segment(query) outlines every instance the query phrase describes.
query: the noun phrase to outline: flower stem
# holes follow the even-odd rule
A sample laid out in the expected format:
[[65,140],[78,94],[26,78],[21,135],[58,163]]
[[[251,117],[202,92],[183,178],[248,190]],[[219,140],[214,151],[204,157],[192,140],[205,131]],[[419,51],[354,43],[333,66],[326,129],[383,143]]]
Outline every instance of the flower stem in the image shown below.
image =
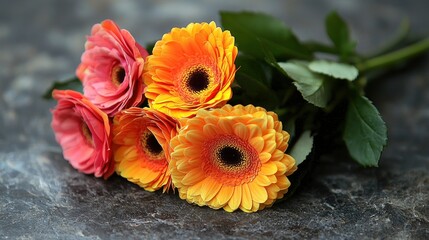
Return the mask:
[[391,66],[396,64],[400,62],[411,58],[423,53],[429,49],[429,37],[399,50],[382,55],[369,59],[357,64],[357,67],[360,72],[366,72],[372,70]]
[[409,21],[406,17],[405,19],[403,19],[400,25],[395,37],[388,42],[381,48],[376,52],[369,56],[367,56],[367,58],[371,58],[382,55],[391,51],[399,46],[399,44],[403,43],[408,36],[408,35],[410,31],[410,25]]

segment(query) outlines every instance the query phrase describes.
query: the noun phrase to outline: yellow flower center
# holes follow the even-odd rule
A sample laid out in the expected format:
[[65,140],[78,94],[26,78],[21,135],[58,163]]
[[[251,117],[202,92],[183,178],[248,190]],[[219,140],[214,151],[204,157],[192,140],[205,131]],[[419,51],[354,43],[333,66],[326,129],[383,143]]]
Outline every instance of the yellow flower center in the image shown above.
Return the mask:
[[156,160],[160,160],[164,159],[164,152],[162,147],[159,143],[156,138],[151,131],[147,130],[142,134],[141,139],[141,146],[144,153],[148,155],[151,159]]
[[85,122],[82,122],[82,126],[81,127],[82,133],[85,138],[85,139],[89,145],[93,146],[94,144],[94,143],[93,139],[92,134],[89,128]]
[[117,65],[112,69],[111,76],[112,82],[117,86],[118,86],[124,81],[125,77],[125,72],[124,68],[119,65]]

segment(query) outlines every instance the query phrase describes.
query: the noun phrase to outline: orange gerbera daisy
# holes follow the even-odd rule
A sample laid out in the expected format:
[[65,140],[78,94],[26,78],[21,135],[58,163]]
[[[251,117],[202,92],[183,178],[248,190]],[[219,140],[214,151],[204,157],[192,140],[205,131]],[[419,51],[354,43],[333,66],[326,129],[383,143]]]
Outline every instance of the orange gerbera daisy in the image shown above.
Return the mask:
[[289,134],[282,130],[282,125],[276,114],[259,107],[238,105],[236,106],[226,105],[219,109],[198,111],[193,118],[180,120],[183,127],[170,143],[172,149],[171,160],[169,166],[173,183],[178,189],[181,198],[201,206],[206,205],[215,209],[223,208],[224,210],[232,212],[239,208],[246,212],[253,212],[272,205],[276,199],[282,198],[290,186],[287,176],[293,173],[296,169],[295,160],[285,152],[288,146]]
[[229,31],[223,31],[212,22],[208,23],[191,23],[185,28],[173,28],[171,32],[164,35],[162,39],[155,44],[152,55],[148,57],[145,66],[144,81],[147,86],[145,94],[151,107],[176,118],[188,117],[196,113],[200,109],[210,108],[223,106],[232,96],[231,85],[234,79],[236,70],[234,62],[238,52],[237,47],[234,46],[234,40]]
[[163,192],[167,191],[171,186],[171,178],[168,169],[168,164],[170,156],[170,148],[169,143],[171,138],[175,136],[177,132],[177,122],[172,118],[162,113],[152,109],[130,108],[119,113],[115,116],[113,126],[113,142],[115,169],[118,174],[132,182],[134,182],[148,191],[154,191],[163,187]]

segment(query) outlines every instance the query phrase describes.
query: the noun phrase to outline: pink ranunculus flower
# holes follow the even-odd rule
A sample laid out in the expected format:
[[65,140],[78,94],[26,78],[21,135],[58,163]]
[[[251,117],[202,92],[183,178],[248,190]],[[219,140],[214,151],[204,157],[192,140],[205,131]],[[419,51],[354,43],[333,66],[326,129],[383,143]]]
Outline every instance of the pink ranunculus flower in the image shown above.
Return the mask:
[[93,104],[85,97],[81,93],[70,90],[54,90],[53,96],[58,102],[57,106],[52,110],[52,119],[51,126],[55,134],[55,138],[62,148],[64,157],[76,169],[86,174],[93,174],[97,177],[104,177],[105,180],[114,173],[114,163],[111,157],[111,148],[110,123],[107,115]]
[[81,59],[81,63],[76,70],[76,74],[83,84],[84,88],[84,94],[87,98],[108,115],[112,117],[121,110],[136,106],[144,101],[144,84],[142,78],[144,63],[144,59],[148,56],[148,52],[140,45],[136,42],[132,35],[125,29],[121,29],[111,20],[106,20],[98,24],[94,25],[85,45],[85,51],[82,55]]

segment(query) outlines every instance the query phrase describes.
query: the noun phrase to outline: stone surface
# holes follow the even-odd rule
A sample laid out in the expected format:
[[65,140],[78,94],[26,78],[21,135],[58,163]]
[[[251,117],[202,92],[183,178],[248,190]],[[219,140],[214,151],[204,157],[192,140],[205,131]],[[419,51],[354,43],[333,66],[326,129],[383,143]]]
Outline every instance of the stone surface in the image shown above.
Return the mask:
[[409,17],[414,33],[428,34],[428,1],[373,1],[369,0],[337,1],[332,0],[312,1],[283,0],[269,1],[144,1],[57,1],[51,0],[29,1],[0,1],[0,19],[0,239],[131,239],[140,238],[163,239],[169,238],[260,239],[266,238],[405,239],[429,239],[429,149],[427,144],[429,129],[429,58],[422,58],[405,72],[395,73],[370,86],[370,97],[380,110],[389,128],[389,143],[383,154],[379,169],[363,169],[342,155],[322,158],[316,165],[312,176],[291,199],[255,214],[228,213],[190,205],[173,194],[149,193],[118,177],[106,181],[78,173],[64,159],[50,129],[50,109],[56,104],[39,98],[55,79],[63,79],[73,75],[83,49],[85,38],[93,24],[107,18],[115,19],[121,27],[129,29],[138,41],[144,44],[158,39],[173,26],[183,26],[192,21],[219,21],[217,11],[221,9],[234,10],[246,9],[267,12],[283,19],[303,39],[327,39],[324,34],[323,19],[328,12],[335,9],[349,22],[354,36],[358,40],[360,51],[369,52],[394,35],[395,30],[402,18]]

